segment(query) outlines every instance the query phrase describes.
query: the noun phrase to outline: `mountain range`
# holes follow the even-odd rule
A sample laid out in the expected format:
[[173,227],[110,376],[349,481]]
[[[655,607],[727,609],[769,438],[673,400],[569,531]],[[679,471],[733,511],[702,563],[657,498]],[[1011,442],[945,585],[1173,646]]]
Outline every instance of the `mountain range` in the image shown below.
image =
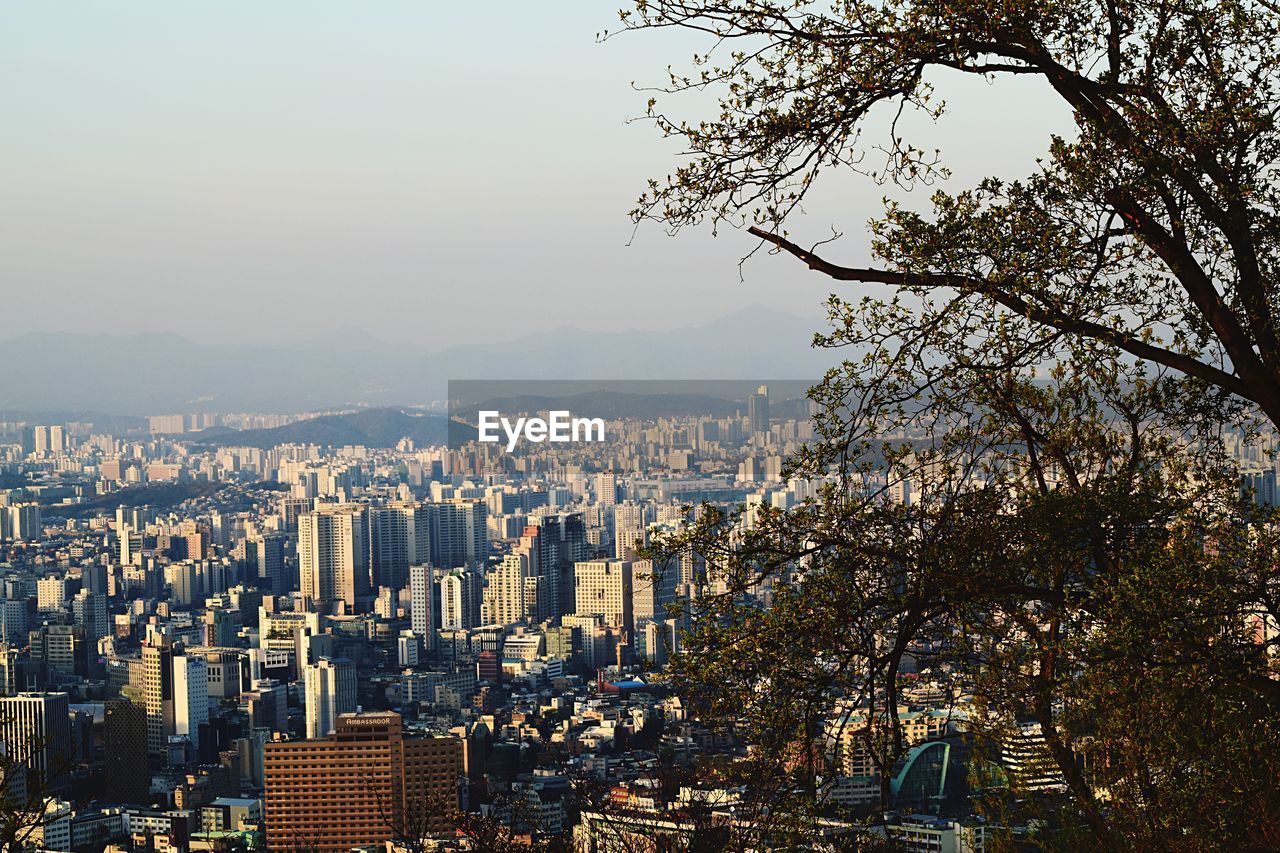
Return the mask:
[[94,411],[117,416],[207,411],[305,412],[356,407],[442,406],[449,379],[741,379],[818,376],[838,359],[835,354],[810,348],[813,333],[823,328],[823,321],[752,305],[708,324],[661,331],[600,332],[566,327],[499,342],[470,344],[433,351],[426,345],[392,344],[353,330],[298,344],[206,345],[175,334],[87,335],[64,333],[30,333],[0,342],[0,363],[7,366],[0,381],[0,416],[14,418],[25,412]]
[[450,421],[443,415],[384,408],[376,408],[356,412],[307,418],[280,427],[239,431],[222,428],[209,429],[188,436],[195,443],[261,448],[266,449],[284,444],[312,444],[331,447],[350,445],[387,448],[395,446],[401,438],[410,438],[420,446],[442,445],[449,441]]

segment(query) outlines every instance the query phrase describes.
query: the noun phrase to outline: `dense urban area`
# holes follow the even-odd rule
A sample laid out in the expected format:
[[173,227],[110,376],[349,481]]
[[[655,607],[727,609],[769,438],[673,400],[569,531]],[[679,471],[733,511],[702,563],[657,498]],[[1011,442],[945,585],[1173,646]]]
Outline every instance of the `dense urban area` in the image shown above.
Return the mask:
[[[696,552],[650,560],[647,543],[681,529],[702,506],[745,507],[739,524],[750,526],[754,507],[791,508],[822,484],[784,477],[784,459],[814,437],[808,400],[772,401],[764,385],[729,413],[609,421],[609,442],[507,452],[498,445],[418,446],[407,436],[391,447],[284,444],[264,448],[237,445],[236,435],[303,422],[298,416],[168,415],[111,435],[86,422],[0,424],[2,571],[0,709],[8,796],[32,810],[22,844],[50,851],[482,849],[485,827],[519,840],[560,839],[583,851],[692,849],[690,840],[744,819],[751,790],[714,785],[712,769],[751,754],[728,721],[699,721],[665,675],[701,598],[720,583]],[[909,666],[900,676],[898,712],[909,750],[886,772],[863,749],[861,708],[837,702],[817,743],[832,771],[815,795],[816,814],[831,837],[870,825],[903,850],[982,851],[988,827],[971,806],[972,750],[965,736],[972,696]],[[1024,723],[997,750],[998,775],[1034,795],[1055,796],[1062,787],[1035,723]],[[1274,501],[1275,472],[1254,447],[1245,462],[1256,499]],[[909,504],[912,486],[903,482],[885,498]],[[768,586],[755,590],[753,606],[769,607]]]

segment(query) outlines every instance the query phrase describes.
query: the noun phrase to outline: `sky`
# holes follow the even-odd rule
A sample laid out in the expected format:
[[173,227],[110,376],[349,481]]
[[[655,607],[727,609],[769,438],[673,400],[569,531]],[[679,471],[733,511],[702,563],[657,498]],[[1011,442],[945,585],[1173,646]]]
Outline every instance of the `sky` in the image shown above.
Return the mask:
[[[679,148],[636,117],[648,98],[631,84],[653,84],[705,43],[692,33],[631,33],[599,42],[597,33],[617,26],[616,2],[329,2],[325,0],[65,2],[11,3],[0,13],[0,339],[37,331],[92,333],[176,332],[203,343],[300,341],[358,330],[382,339],[431,347],[509,339],[547,328],[662,329],[707,323],[752,303],[816,318],[832,284],[787,258],[756,256],[739,275],[738,260],[755,246],[745,233],[695,228],[671,238],[653,224],[635,229],[626,214],[650,177],[664,175],[678,163]],[[1026,175],[1052,131],[1067,131],[1070,117],[1034,83],[939,79],[952,112],[938,124],[915,122],[944,153],[958,189],[985,174]],[[843,263],[867,262],[865,222],[879,210],[885,190],[853,176],[826,181],[791,231],[818,240],[835,225],[847,236],[829,252]]]

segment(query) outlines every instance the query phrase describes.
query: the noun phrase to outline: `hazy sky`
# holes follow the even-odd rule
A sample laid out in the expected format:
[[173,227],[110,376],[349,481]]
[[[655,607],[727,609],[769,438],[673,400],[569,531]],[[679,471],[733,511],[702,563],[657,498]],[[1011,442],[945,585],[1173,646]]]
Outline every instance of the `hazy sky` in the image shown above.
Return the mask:
[[[630,82],[659,82],[668,63],[682,63],[699,41],[679,32],[629,34],[598,45],[595,33],[616,26],[615,2],[254,2],[121,2],[5,3],[0,17],[0,339],[34,331],[104,332],[175,331],[201,342],[299,340],[354,326],[386,339],[434,346],[519,335],[540,327],[659,328],[703,323],[755,302],[815,317],[831,284],[779,257],[751,261],[740,283],[736,261],[753,244],[743,233],[691,231],[674,238],[644,226],[631,245],[627,211],[648,177],[667,173],[678,150],[643,123],[626,124],[645,104]],[[942,81],[941,90],[956,110],[932,131],[962,184],[985,172],[1024,174],[1045,145],[1046,128],[1065,129],[1065,114],[1033,84]],[[828,185],[793,231],[817,239],[834,223],[848,234],[835,253],[847,262],[865,260],[863,222],[877,211],[883,189],[850,179]]]

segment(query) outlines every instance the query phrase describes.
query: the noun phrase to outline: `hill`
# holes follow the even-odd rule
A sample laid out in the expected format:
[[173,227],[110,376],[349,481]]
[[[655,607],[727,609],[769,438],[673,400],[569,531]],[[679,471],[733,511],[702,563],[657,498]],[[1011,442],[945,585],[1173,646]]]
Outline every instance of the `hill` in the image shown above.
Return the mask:
[[192,437],[193,443],[255,447],[265,449],[284,444],[312,444],[331,447],[354,445],[381,448],[393,447],[403,438],[410,438],[420,446],[445,445],[449,435],[449,420],[441,415],[420,413],[390,408],[376,408],[345,414],[320,416],[301,420],[277,428],[239,431],[221,429]]
[[0,342],[0,363],[24,365],[0,382],[0,410],[55,411],[95,410],[113,414],[137,415],[197,412],[301,412],[355,407],[388,408],[427,406],[445,399],[450,379],[681,379],[821,376],[838,356],[811,348],[812,335],[824,322],[751,305],[711,323],[653,331],[604,332],[573,328],[539,331],[520,338],[433,350],[419,345],[389,343],[355,329],[296,344],[200,344],[175,334],[94,335],[31,333]]

